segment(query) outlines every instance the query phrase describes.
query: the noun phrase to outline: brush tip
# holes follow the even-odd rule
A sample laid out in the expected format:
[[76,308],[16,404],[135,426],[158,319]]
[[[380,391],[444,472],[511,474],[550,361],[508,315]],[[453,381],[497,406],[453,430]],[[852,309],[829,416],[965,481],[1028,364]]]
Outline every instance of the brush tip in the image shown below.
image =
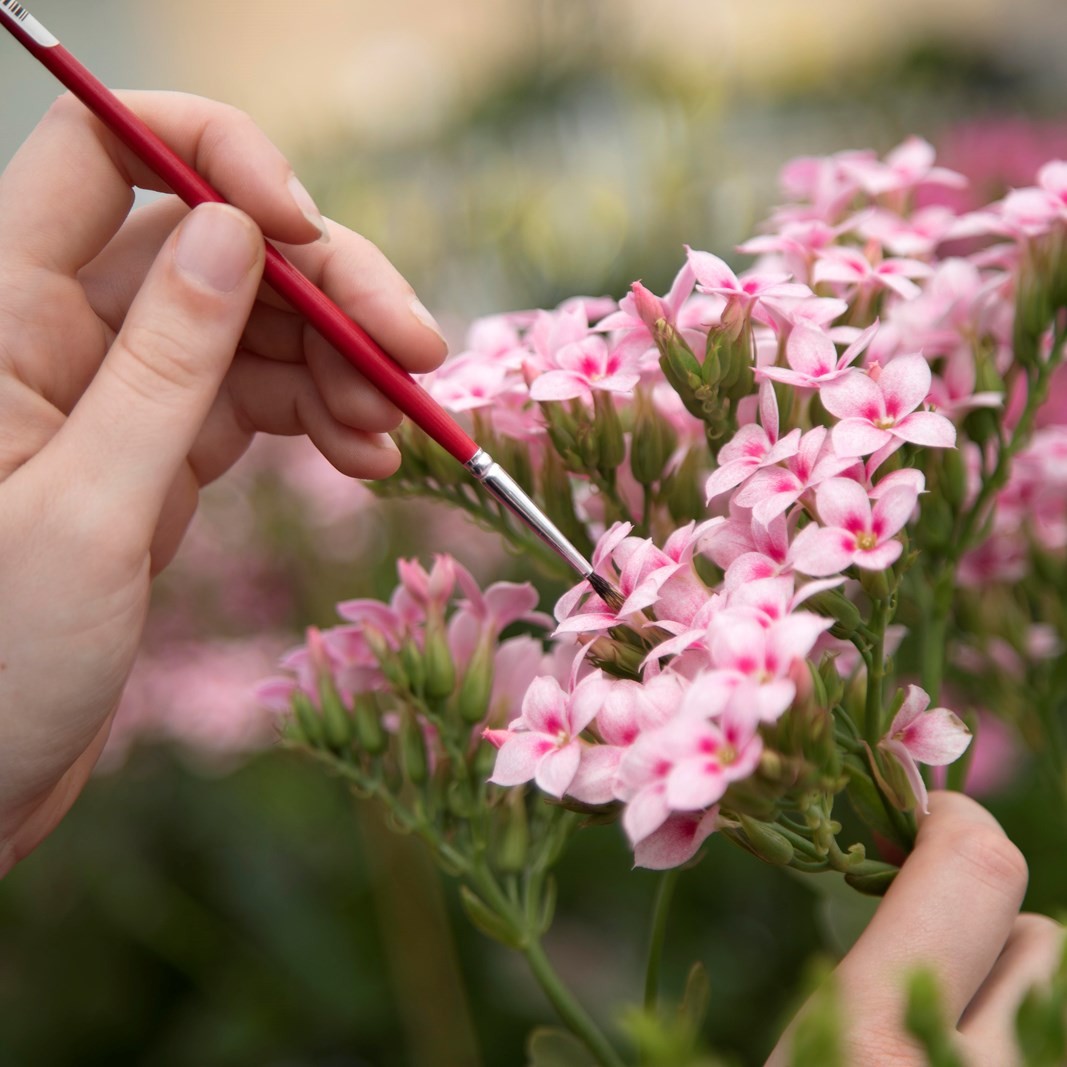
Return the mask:
[[592,573],[586,577],[589,583],[595,593],[610,606],[617,611],[621,608],[624,602],[624,597],[611,583],[599,575]]

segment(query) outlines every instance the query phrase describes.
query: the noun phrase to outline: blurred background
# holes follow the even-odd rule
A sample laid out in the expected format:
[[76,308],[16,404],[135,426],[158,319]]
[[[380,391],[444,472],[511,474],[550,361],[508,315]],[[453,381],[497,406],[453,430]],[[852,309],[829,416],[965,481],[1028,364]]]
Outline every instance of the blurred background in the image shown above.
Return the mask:
[[[286,152],[325,213],[370,237],[386,251],[460,346],[465,324],[477,314],[552,304],[574,294],[620,296],[636,277],[664,292],[690,244],[729,257],[777,199],[776,173],[791,156],[852,148],[888,149],[913,132],[936,144],[941,162],[972,175],[978,202],[1030,181],[1042,160],[1067,156],[1067,6],[1060,0],[852,0],[752,0],[465,0],[459,5],[410,0],[253,0],[32,0],[31,11],[109,85],[202,93],[245,108]],[[518,565],[456,520],[378,498],[333,472],[298,442],[264,442],[210,492],[181,556],[159,587],[144,652],[101,772],[58,832],[0,885],[0,1064],[6,1067],[103,1064],[304,1067],[515,1067],[527,1027],[552,1016],[516,961],[463,926],[450,891],[411,842],[395,836],[319,769],[273,747],[274,728],[250,692],[307,624],[331,625],[336,600],[390,593],[395,556],[449,549],[482,577],[516,577]],[[693,957],[704,960],[712,979],[711,1037],[742,1064],[761,1063],[813,954],[832,951],[841,924],[812,889],[712,841],[706,862],[681,878],[668,975],[677,990]],[[561,870],[561,910],[550,949],[596,1011],[639,998],[641,936],[654,879],[631,871],[618,830],[590,831]],[[1062,851],[1032,813],[1050,806],[1032,775],[987,783],[987,800],[1028,854],[1033,872],[1029,907],[1058,913],[1065,903]],[[6,162],[58,92],[53,82],[12,41],[0,39],[0,162]]]

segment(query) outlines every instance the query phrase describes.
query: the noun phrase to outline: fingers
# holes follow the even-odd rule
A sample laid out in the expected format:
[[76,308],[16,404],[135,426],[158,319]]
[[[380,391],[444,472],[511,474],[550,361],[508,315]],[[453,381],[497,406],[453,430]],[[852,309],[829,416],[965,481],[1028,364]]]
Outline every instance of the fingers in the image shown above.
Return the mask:
[[1064,931],[1060,924],[1042,915],[1024,914],[1017,918],[1000,957],[965,1013],[959,1027],[969,1045],[975,1049],[976,1061],[1006,1067],[1018,1061],[1019,1052],[1014,1040],[1012,1024],[1021,1001],[1033,986],[1047,983],[1057,971],[1064,949]]
[[[159,180],[74,98],[67,96],[58,101],[20,149],[0,179],[0,230],[5,236],[5,252],[20,260],[72,274],[91,261],[117,232],[132,203],[131,185],[154,189],[164,188]],[[294,243],[312,241],[323,233],[320,215],[283,156],[245,114],[224,105],[179,93],[120,93],[121,97],[175,152],[204,176],[224,197],[250,214],[268,236]]]
[[838,969],[842,987],[860,1026],[864,1020],[898,1027],[903,1015],[904,982],[908,973],[921,965],[935,969],[952,1024],[958,1019],[993,967],[1012,931],[1027,884],[1027,869],[1021,853],[1007,838],[991,815],[977,804],[960,794],[940,793],[931,796],[931,814],[923,820],[914,849],[868,927]]
[[67,420],[39,457],[52,465],[59,483],[70,487],[77,508],[99,518],[105,526],[108,517],[122,516],[114,533],[143,539],[146,548],[168,491],[184,463],[229,366],[256,293],[263,265],[263,241],[257,227],[242,213],[228,206],[209,204],[194,210],[162,248],[101,368]]
[[[394,360],[413,373],[426,373],[438,367],[447,354],[447,346],[435,321],[404,278],[376,246],[364,238],[329,221],[330,244],[308,247],[281,247],[281,251],[306,275],[362,326]],[[314,334],[307,343],[309,350],[322,350],[330,347]]]

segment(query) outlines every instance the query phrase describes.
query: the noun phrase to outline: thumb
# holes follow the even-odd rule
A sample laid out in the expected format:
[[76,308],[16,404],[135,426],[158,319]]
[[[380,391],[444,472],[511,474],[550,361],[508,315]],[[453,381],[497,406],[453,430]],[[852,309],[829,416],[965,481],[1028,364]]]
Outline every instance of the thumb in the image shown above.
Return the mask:
[[99,371],[52,443],[52,459],[61,462],[65,484],[86,491],[97,514],[122,515],[131,531],[151,536],[168,490],[202,426],[237,347],[255,299],[265,257],[261,233],[249,217],[231,206],[211,203],[193,209],[161,249]]

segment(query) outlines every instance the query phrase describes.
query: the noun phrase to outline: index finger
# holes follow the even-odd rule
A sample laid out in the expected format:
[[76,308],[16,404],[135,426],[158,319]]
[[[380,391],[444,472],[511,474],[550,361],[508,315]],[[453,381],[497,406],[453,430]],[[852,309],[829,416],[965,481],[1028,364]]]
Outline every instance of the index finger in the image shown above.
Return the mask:
[[956,1023],[990,971],[1009,937],[1027,886],[1027,868],[1024,858],[985,809],[962,794],[932,793],[929,814],[921,823],[916,845],[867,928],[837,970],[851,1009],[861,1019],[899,1023],[903,1016],[906,975],[918,966],[929,966],[936,973],[952,1023]]
[[[5,254],[14,265],[41,266],[72,275],[91,261],[114,236],[131,208],[134,187],[166,191],[166,186],[74,97],[66,94],[55,103],[0,176],[0,230],[5,236]],[[321,218],[283,155],[246,115],[227,105],[180,93],[126,92],[116,94],[181,157],[210,182],[222,196],[252,216],[267,236],[295,243],[308,243],[321,235]]]

